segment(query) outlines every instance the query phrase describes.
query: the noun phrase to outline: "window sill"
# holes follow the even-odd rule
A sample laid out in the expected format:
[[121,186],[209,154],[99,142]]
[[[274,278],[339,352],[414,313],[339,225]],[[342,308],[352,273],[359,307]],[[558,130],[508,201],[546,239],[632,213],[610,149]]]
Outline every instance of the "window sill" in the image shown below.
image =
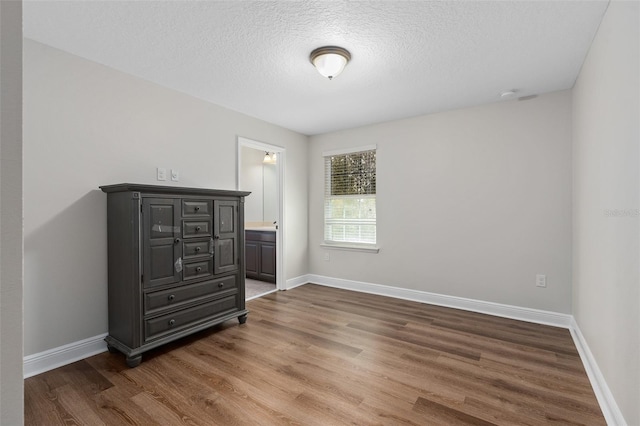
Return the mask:
[[319,246],[325,248],[330,249],[350,251],[356,251],[372,253],[379,253],[380,247],[373,245],[368,246],[366,245],[361,245],[339,244],[332,244],[324,243]]

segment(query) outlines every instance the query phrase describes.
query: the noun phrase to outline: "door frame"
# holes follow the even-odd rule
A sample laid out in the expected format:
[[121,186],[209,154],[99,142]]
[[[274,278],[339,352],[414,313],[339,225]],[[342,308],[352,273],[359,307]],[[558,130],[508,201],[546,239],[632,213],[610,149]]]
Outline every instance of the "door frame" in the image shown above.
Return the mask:
[[237,143],[236,189],[242,190],[241,183],[242,147],[250,148],[263,151],[273,152],[277,153],[278,157],[276,164],[276,168],[278,183],[278,208],[276,238],[276,288],[279,290],[286,290],[286,280],[284,275],[285,267],[285,240],[284,236],[286,231],[285,226],[285,193],[284,188],[286,156],[286,149],[280,146],[270,144],[239,136],[237,136]]

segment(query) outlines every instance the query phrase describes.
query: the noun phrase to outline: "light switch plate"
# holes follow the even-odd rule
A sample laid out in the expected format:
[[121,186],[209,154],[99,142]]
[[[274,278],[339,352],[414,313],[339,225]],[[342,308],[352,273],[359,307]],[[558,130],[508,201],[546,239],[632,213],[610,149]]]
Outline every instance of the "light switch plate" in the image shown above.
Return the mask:
[[166,181],[167,178],[166,173],[166,168],[157,168],[157,180],[160,181]]
[[179,171],[177,170],[172,169],[171,172],[171,180],[176,182],[179,181]]

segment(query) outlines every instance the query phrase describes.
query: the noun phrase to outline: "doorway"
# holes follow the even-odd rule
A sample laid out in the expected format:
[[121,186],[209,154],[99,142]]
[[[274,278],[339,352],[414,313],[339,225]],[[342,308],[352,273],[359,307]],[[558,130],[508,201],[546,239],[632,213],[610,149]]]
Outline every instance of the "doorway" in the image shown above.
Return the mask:
[[[238,137],[237,189],[252,192],[245,200],[246,255],[247,275],[246,291],[248,300],[285,288],[284,265],[284,173],[286,158],[286,150],[281,147],[241,137]],[[268,154],[269,161],[265,158]]]

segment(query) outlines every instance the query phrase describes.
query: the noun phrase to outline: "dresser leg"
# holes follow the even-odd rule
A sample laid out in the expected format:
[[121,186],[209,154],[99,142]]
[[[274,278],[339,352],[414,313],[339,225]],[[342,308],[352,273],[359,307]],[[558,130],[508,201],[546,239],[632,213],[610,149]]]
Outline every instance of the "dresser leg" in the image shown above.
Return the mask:
[[243,315],[238,317],[238,320],[240,324],[244,324],[246,322],[247,318],[247,314],[245,314]]
[[108,352],[113,354],[115,353],[119,353],[118,349],[117,349],[114,347],[108,344],[107,345]]
[[141,362],[142,356],[143,355],[136,355],[138,356],[131,357],[127,357],[126,359],[126,363],[128,367],[133,368],[137,367]]

